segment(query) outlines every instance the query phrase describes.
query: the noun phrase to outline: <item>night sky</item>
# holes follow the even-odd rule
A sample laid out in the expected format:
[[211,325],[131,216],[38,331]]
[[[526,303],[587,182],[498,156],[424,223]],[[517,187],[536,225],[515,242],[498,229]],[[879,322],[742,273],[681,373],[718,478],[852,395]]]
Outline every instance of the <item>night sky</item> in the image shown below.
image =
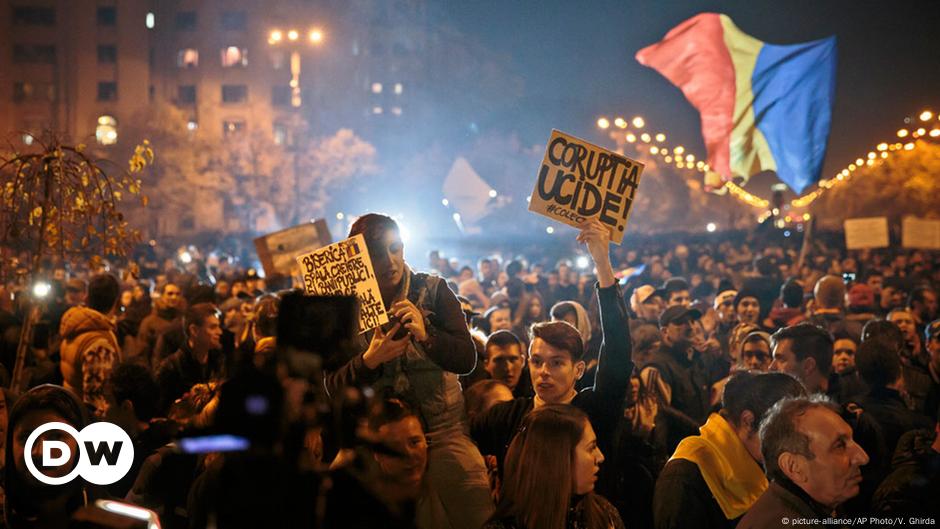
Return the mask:
[[526,144],[544,143],[552,127],[601,142],[595,123],[599,115],[645,116],[649,130],[667,132],[670,144],[682,143],[698,156],[705,156],[697,113],[677,88],[653,70],[642,66],[633,58],[636,51],[661,39],[675,25],[700,12],[726,13],[741,30],[762,41],[778,44],[798,43],[836,35],[838,52],[837,88],[830,141],[823,177],[831,174],[884,140],[890,140],[905,118],[927,108],[940,111],[940,1],[886,1],[780,0],[775,2],[746,0],[700,2],[663,0],[522,1],[478,0],[443,2],[443,14],[451,23],[489,48],[506,53],[525,84],[524,97],[502,125],[518,131]]

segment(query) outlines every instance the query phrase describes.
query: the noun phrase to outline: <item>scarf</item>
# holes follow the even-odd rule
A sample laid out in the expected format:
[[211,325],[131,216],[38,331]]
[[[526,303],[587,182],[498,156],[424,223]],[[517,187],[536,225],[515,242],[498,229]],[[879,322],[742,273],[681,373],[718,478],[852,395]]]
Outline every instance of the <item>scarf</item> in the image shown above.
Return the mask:
[[671,459],[685,459],[697,465],[707,485],[728,520],[733,520],[744,514],[756,501],[768,487],[768,482],[761,468],[748,452],[729,423],[720,415],[713,413],[709,417],[705,425],[700,428],[700,436],[688,437],[681,441]]

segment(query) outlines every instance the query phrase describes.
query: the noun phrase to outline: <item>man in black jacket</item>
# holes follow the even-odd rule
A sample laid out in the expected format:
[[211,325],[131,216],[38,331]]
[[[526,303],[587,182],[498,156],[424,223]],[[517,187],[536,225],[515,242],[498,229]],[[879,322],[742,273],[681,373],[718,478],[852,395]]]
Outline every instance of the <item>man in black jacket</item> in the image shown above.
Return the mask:
[[578,242],[586,243],[597,268],[597,291],[600,308],[603,338],[594,384],[580,392],[575,391],[575,383],[585,373],[584,344],[577,329],[565,322],[558,321],[534,325],[528,358],[528,368],[536,395],[498,404],[471,422],[471,435],[484,455],[496,455],[500,470],[507,449],[526,415],[536,407],[546,404],[570,403],[586,412],[597,434],[598,445],[610,461],[616,428],[623,416],[624,401],[633,367],[631,359],[631,345],[626,308],[614,276],[608,253],[609,238],[606,228],[598,221],[592,221],[579,233]]
[[702,312],[679,305],[667,308],[660,317],[660,326],[663,343],[640,373],[643,384],[658,395],[662,414],[658,423],[666,431],[659,434],[665,440],[667,451],[673,451],[681,439],[696,432],[698,427],[705,423],[708,415],[710,382],[701,355],[692,346],[693,329],[691,324],[700,317]]

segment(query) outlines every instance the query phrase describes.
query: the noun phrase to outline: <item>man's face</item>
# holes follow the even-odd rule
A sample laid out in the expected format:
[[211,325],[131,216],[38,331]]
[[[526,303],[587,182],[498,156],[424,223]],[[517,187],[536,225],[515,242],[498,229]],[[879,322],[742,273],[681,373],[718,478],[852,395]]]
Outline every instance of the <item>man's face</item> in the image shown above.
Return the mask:
[[927,350],[929,354],[929,361],[931,366],[933,366],[934,370],[940,373],[940,335],[936,335],[927,341]]
[[760,309],[759,301],[754,297],[749,296],[742,299],[737,307],[736,312],[739,322],[746,323],[757,324],[758,322]]
[[515,344],[511,344],[506,346],[490,345],[487,349],[487,360],[485,368],[489,373],[493,379],[501,381],[514,390],[518,384],[522,371],[524,363],[524,359],[520,345]]
[[479,263],[479,274],[482,280],[491,280],[493,275],[493,268],[492,263],[488,260],[484,260]]
[[772,359],[769,346],[764,340],[756,340],[745,343],[742,348],[742,356],[741,361],[748,370],[754,370],[764,372],[768,371],[771,364]]
[[685,350],[692,346],[694,337],[694,331],[692,323],[690,319],[686,317],[677,321],[668,323],[662,330],[663,340],[663,344],[668,347]]
[[225,281],[218,281],[216,285],[215,291],[217,295],[221,300],[227,298],[231,290],[229,283]]
[[221,345],[220,341],[222,333],[222,328],[218,317],[210,314],[206,319],[201,326],[190,325],[190,331],[194,349],[206,350],[219,349]]
[[880,294],[882,290],[883,280],[883,276],[877,275],[872,275],[867,279],[866,284],[873,290],[876,295]]
[[403,246],[399,233],[394,230],[386,230],[382,238],[374,244],[370,244],[369,251],[380,288],[390,289],[398,286],[403,279],[404,271]]
[[86,292],[79,290],[66,289],[64,298],[67,305],[71,307],[79,306],[84,303],[86,298]]
[[512,325],[511,318],[511,313],[509,308],[502,308],[495,311],[490,315],[489,320],[491,328],[491,333],[500,330],[510,330]]
[[657,296],[649,296],[645,301],[638,306],[638,316],[642,319],[650,321],[657,321],[663,309],[662,299]]
[[569,281],[569,276],[570,268],[566,265],[559,265],[558,270],[558,274],[561,282],[566,283]]
[[375,458],[386,479],[415,492],[422,480],[427,464],[427,442],[419,420],[414,416],[409,416],[400,421],[383,425],[378,429],[377,434],[381,442],[402,455],[398,456],[383,454],[376,454]]
[[857,345],[853,340],[844,338],[835,341],[832,360],[832,367],[837,374],[841,374],[849,370],[855,366],[855,356],[857,349]]
[[733,303],[733,298],[726,298],[718,306],[716,310],[719,321],[726,324],[734,320],[735,315]]
[[560,403],[573,389],[577,380],[582,376],[585,368],[585,363],[581,361],[574,362],[569,352],[552,346],[537,336],[532,342],[530,348],[529,370],[534,390],[539,397],[547,403]]
[[932,321],[936,318],[938,307],[938,302],[936,293],[932,291],[928,290],[923,292],[923,301],[917,304],[916,308],[922,321],[928,322]]
[[687,307],[691,306],[691,299],[690,294],[688,290],[680,290],[680,291],[669,292],[669,300],[666,307],[677,306],[682,306]]
[[793,339],[785,339],[777,342],[773,350],[773,359],[769,368],[772,371],[778,371],[790,374],[800,380],[805,382],[804,371],[804,362],[807,360],[799,361],[792,349]]
[[881,292],[881,308],[888,310],[902,306],[902,292],[898,289],[892,286],[883,286]]
[[179,307],[183,301],[181,289],[176,284],[167,284],[164,289],[162,297],[164,298],[167,305],[173,307]]
[[810,409],[797,421],[797,429],[810,439],[809,448],[813,455],[813,459],[797,456],[807,477],[804,482],[798,483],[814,500],[828,507],[834,507],[857,495],[862,479],[860,467],[869,462],[868,454],[852,439],[852,429],[844,420],[831,410],[815,407]]
[[890,314],[888,320],[896,324],[899,328],[906,341],[913,342],[916,338],[916,326],[912,314],[907,311],[895,311]]

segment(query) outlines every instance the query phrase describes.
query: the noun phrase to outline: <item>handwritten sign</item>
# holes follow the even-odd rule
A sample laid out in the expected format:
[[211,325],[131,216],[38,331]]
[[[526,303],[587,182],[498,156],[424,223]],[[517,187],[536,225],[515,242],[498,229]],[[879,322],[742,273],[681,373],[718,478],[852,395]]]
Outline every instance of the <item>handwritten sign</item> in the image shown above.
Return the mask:
[[889,237],[887,217],[872,217],[868,218],[845,219],[844,223],[844,227],[846,242],[846,248],[850,250],[870,248],[881,248],[889,246]]
[[642,163],[553,129],[543,160],[535,187],[530,199],[529,210],[574,227],[579,227],[588,219],[597,218],[608,227],[611,242],[619,245],[623,238],[628,218],[644,167]]
[[933,249],[940,249],[940,220],[934,220],[922,219],[914,217],[905,217],[902,221],[902,246],[906,248]]
[[359,329],[361,333],[387,323],[389,319],[384,306],[364,237],[360,234],[353,237],[299,256],[296,260],[301,270],[305,293],[321,296],[356,296],[359,302]]

